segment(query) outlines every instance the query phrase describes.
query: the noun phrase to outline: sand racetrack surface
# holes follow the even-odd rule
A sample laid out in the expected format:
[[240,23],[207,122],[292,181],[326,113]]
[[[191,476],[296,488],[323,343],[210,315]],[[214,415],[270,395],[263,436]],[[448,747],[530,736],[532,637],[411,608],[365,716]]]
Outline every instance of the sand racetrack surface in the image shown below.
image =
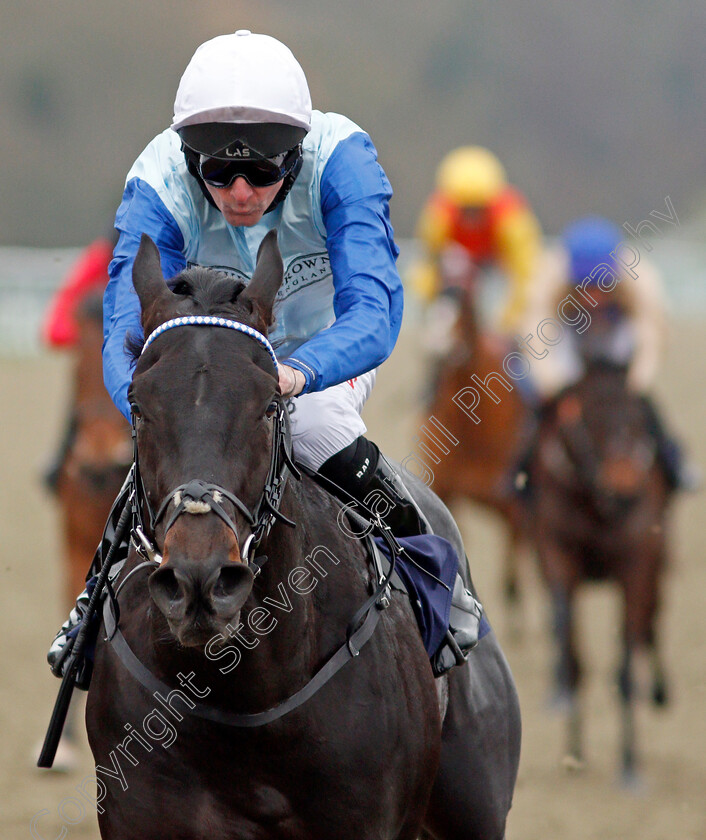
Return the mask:
[[[523,599],[519,633],[514,635],[499,589],[503,531],[494,520],[468,506],[457,511],[480,594],[516,677],[523,714],[523,752],[514,806],[509,819],[508,840],[705,840],[706,828],[706,494],[702,492],[679,499],[674,507],[671,567],[665,588],[660,632],[672,690],[672,704],[660,712],[642,702],[637,718],[644,762],[645,788],[641,793],[627,793],[618,785],[618,704],[612,681],[618,657],[619,603],[614,593],[604,585],[585,592],[580,602],[581,647],[586,668],[585,717],[587,767],[572,773],[562,765],[564,725],[547,707],[551,659],[546,598],[531,563],[522,569]],[[46,357],[0,361],[0,391],[3,395],[2,430],[2,484],[0,488],[0,633],[2,656],[0,671],[0,725],[3,739],[0,763],[0,839],[99,838],[94,811],[75,792],[92,773],[91,757],[84,740],[79,767],[69,774],[48,773],[33,767],[32,753],[44,733],[59,684],[45,666],[45,652],[65,613],[60,598],[61,553],[54,505],[38,478],[59,434],[68,387],[68,364],[65,358]],[[699,464],[706,464],[706,349],[705,322],[679,322],[660,380],[659,402]],[[412,451],[412,441],[420,422],[419,396],[422,384],[414,336],[404,332],[393,357],[383,367],[366,413],[370,436],[389,454],[400,459]]]

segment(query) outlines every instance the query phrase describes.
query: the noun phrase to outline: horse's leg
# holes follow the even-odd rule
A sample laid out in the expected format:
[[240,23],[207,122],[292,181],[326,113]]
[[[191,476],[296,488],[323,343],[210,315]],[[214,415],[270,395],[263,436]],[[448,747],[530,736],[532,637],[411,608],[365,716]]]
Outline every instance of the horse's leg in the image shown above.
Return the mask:
[[[504,584],[504,591],[506,600],[509,606],[516,606],[520,599],[519,578],[519,570],[528,552],[530,538],[528,518],[529,514],[525,501],[515,497],[502,512],[508,524],[509,534],[509,543],[505,569]],[[511,492],[516,493],[514,487]]]
[[638,782],[635,721],[634,716],[634,683],[632,670],[633,660],[633,651],[631,646],[626,640],[624,644],[622,659],[618,674],[618,680],[621,714],[621,773],[622,783],[627,787],[634,787]]
[[512,614],[516,612],[519,604],[518,569],[519,565],[519,553],[521,545],[520,535],[517,528],[512,524],[510,524],[510,531],[506,544],[505,559],[503,573],[503,591],[507,609]]
[[567,756],[564,763],[572,769],[578,769],[583,763],[582,728],[581,712],[578,692],[581,676],[581,671],[575,647],[574,632],[573,601],[574,587],[567,585],[552,586],[551,595],[553,614],[553,634],[556,646],[557,657],[555,666],[553,706],[567,715]]
[[511,522],[504,522],[507,526],[507,532],[503,535],[505,539],[501,573],[501,586],[504,608],[505,633],[509,642],[518,643],[523,637],[524,623],[522,613],[522,606],[520,598],[520,588],[518,584],[519,574],[519,557],[520,545],[518,533]]
[[[623,654],[618,676],[618,682],[622,724],[621,751],[621,773],[623,783],[629,787],[639,786],[640,781],[634,708],[637,694],[645,690],[644,677],[651,670],[652,679],[651,696],[662,702],[666,701],[666,691],[664,673],[655,645],[655,622],[658,604],[659,572],[661,564],[661,554],[652,546],[639,546],[634,557],[625,566],[630,570],[623,582],[624,608]],[[643,676],[638,687],[638,675]]]
[[652,681],[651,698],[654,705],[661,708],[665,707],[669,700],[668,680],[665,671],[657,638],[656,622],[659,609],[660,583],[660,570],[664,567],[665,559],[664,555],[665,549],[663,542],[659,548],[657,566],[654,583],[654,595],[646,641],[648,648],[652,673]]
[[506,546],[506,551],[503,574],[503,590],[507,616],[507,625],[510,638],[515,641],[522,639],[525,631],[527,618],[522,612],[521,588],[519,579],[521,567],[529,565],[530,543],[526,529],[521,519],[521,514],[514,512],[508,518],[509,534]]
[[555,644],[556,656],[554,671],[554,692],[552,700],[552,705],[560,709],[565,708],[572,703],[579,678],[579,667],[572,641],[573,627],[573,608],[571,594],[566,588],[553,588],[551,593],[552,615],[552,633]]
[[645,665],[651,681],[645,688],[644,694],[650,697],[653,704],[658,707],[663,707],[667,705],[669,697],[668,681],[657,638],[656,627],[657,605],[656,600],[648,598],[647,603],[649,611],[645,619],[647,626],[644,632],[643,641],[640,647],[641,653],[644,649],[646,661]]
[[665,707],[669,701],[669,695],[668,682],[663,665],[659,649],[655,638],[653,637],[651,641],[651,649],[650,649],[653,680],[651,696],[654,705],[661,708]]
[[440,840],[502,840],[513,794],[519,761],[521,728],[519,703],[512,676],[493,631],[483,637],[467,663],[449,672],[449,704],[442,731],[442,748],[439,770],[432,792],[425,822],[428,835]]

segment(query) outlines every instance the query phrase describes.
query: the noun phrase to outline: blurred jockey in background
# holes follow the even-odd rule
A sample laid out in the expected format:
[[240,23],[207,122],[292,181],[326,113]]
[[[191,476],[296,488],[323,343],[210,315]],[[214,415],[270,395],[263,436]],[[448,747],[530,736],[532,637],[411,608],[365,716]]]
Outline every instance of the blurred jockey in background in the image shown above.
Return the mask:
[[459,264],[460,251],[481,271],[498,270],[507,283],[499,323],[492,325],[510,336],[517,328],[525,309],[529,289],[541,248],[541,228],[526,200],[518,190],[508,184],[505,170],[497,158],[488,150],[477,146],[465,146],[450,152],[439,165],[436,177],[436,188],[423,209],[418,223],[417,236],[423,248],[423,256],[410,270],[410,282],[413,289],[428,307],[426,319],[430,330],[427,341],[435,355],[444,354],[450,347],[452,328],[458,313],[458,298],[461,290],[454,281],[454,266]]
[[[694,489],[699,483],[696,469],[685,464],[679,445],[667,433],[650,394],[666,344],[667,334],[667,305],[661,276],[655,266],[642,255],[638,268],[629,274],[615,255],[624,239],[622,230],[607,219],[591,216],[574,221],[565,228],[556,246],[546,250],[539,261],[536,276],[531,284],[529,301],[521,332],[527,338],[522,345],[530,366],[532,383],[537,395],[540,410],[555,401],[562,391],[580,379],[588,361],[603,360],[626,368],[628,387],[642,397],[647,408],[658,454],[671,488]],[[552,320],[550,346],[535,337],[546,319]]]
[[[108,282],[108,267],[112,257],[114,243],[106,238],[99,238],[90,244],[79,256],[72,266],[49,304],[41,329],[42,342],[51,349],[71,350],[75,347],[79,337],[76,314],[83,300],[93,292],[104,292]],[[69,411],[58,448],[44,475],[45,484],[52,492],[56,491],[59,476],[67,455],[74,441],[76,430],[76,417]]]
[[78,307],[86,295],[94,291],[104,291],[108,281],[108,266],[112,258],[113,244],[108,239],[100,238],[90,244],[79,256],[62,282],[51,301],[46,313],[41,332],[43,343],[52,348],[69,348],[74,346],[78,338],[78,331],[75,316]]

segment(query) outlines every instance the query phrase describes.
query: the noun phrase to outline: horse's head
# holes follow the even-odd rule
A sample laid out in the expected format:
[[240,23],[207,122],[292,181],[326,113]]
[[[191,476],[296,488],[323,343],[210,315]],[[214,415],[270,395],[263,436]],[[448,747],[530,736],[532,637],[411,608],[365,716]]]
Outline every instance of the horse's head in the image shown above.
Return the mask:
[[[265,345],[244,332],[212,325],[181,325],[158,334],[139,356],[128,395],[135,420],[144,505],[153,522],[153,536],[164,560],[149,580],[150,593],[177,640],[184,646],[201,646],[236,618],[251,590],[254,577],[243,556],[243,546],[254,524],[250,515],[258,506],[267,478],[273,444],[273,417],[280,404],[275,364]],[[250,285],[246,285],[221,272],[199,268],[183,271],[168,288],[162,275],[157,247],[144,235],[133,267],[133,280],[142,308],[142,324],[145,337],[174,319],[192,316],[211,316],[244,325],[265,336],[273,321],[273,303],[284,273],[274,231],[264,238]]]
[[586,365],[606,363],[627,369],[635,353],[636,338],[633,323],[623,297],[619,294],[617,289],[613,292],[606,292],[589,286],[589,294],[593,302],[589,327],[575,336],[577,350]]
[[132,448],[128,426],[106,391],[103,379],[101,360],[101,349],[103,338],[103,285],[88,290],[80,299],[75,309],[76,341],[72,347],[73,355],[72,415],[74,423],[74,435],[63,466],[64,483],[60,491],[65,505],[83,507],[74,501],[76,493],[84,492],[92,498],[94,507],[104,508],[103,521],[96,524],[96,532],[102,526],[111,503],[119,491],[132,461]]
[[603,517],[610,517],[632,505],[641,494],[655,463],[655,445],[649,429],[642,401],[630,393],[626,385],[624,368],[606,363],[594,363],[586,377],[559,400],[555,408],[555,436],[550,438],[544,452],[545,463],[570,486],[581,491],[592,503],[596,511]]

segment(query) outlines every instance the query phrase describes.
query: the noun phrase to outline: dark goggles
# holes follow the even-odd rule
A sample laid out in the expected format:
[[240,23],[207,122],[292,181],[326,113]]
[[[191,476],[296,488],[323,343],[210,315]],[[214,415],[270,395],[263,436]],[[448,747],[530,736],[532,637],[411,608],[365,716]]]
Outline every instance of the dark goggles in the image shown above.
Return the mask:
[[254,188],[271,186],[285,178],[292,170],[301,156],[301,144],[288,151],[268,158],[261,158],[230,160],[199,154],[195,155],[195,163],[201,177],[206,184],[218,188],[226,188],[231,186],[237,177],[242,177]]

